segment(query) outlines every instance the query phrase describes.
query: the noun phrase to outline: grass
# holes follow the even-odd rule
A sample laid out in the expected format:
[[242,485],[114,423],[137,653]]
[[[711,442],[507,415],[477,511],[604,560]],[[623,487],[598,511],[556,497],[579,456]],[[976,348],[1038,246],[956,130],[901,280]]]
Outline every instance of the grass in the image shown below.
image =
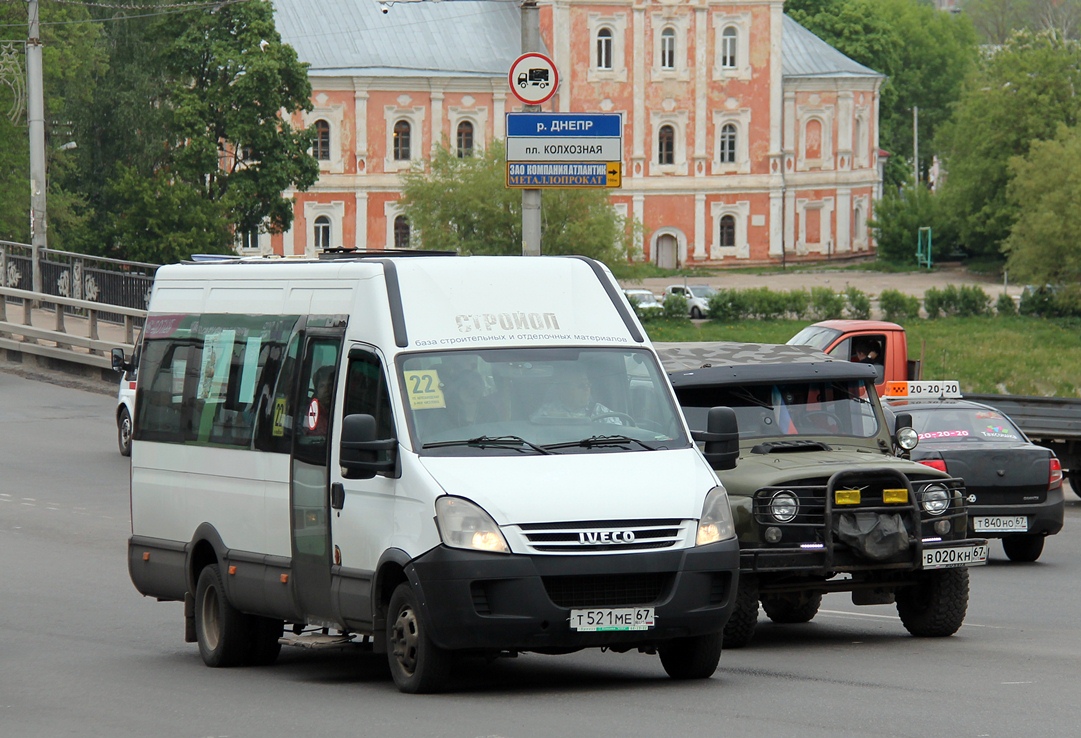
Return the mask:
[[[946,318],[916,321],[906,325],[909,359],[922,359],[923,377],[927,379],[957,379],[963,392],[1053,396],[1072,398],[1081,397],[1081,320],[1016,317],[980,317],[976,318]],[[652,341],[740,341],[782,344],[809,322],[794,320],[758,321],[753,320],[724,323],[708,321],[696,326],[691,321],[657,321],[646,322],[645,328]]]

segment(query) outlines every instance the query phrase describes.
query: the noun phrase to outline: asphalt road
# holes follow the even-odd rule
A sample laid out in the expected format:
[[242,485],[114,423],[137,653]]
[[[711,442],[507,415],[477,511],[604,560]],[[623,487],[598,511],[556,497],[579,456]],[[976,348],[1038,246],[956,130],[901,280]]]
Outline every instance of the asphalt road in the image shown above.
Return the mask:
[[204,668],[194,645],[183,643],[182,605],[152,601],[137,594],[127,577],[125,549],[128,533],[128,462],[116,452],[112,396],[0,373],[0,737],[121,736],[396,736],[735,736],[1075,736],[1081,721],[1077,684],[1081,669],[1081,587],[1081,502],[1071,493],[1065,531],[1050,540],[1040,561],[1030,565],[1009,564],[996,543],[989,566],[974,570],[968,620],[956,637],[926,640],[909,637],[889,606],[855,608],[844,595],[827,595],[820,616],[805,626],[773,626],[763,619],[752,647],[724,652],[718,672],[708,681],[683,683],[667,680],[656,656],[589,651],[560,657],[530,655],[489,664],[479,660],[459,666],[452,694],[410,697],[396,692],[379,656],[287,650],[273,667],[223,670]]

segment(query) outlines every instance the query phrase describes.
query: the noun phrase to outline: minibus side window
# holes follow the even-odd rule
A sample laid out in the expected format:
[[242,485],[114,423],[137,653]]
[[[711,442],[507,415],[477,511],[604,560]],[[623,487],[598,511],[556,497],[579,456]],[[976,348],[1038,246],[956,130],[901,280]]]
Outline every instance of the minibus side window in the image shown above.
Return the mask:
[[266,399],[261,401],[262,407],[259,413],[255,444],[256,449],[287,454],[291,453],[293,432],[293,400],[297,361],[300,339],[299,335],[293,335],[283,357],[274,361],[273,371],[269,361],[264,372],[265,379],[260,391],[262,396],[265,392]]
[[[384,439],[395,437],[395,433],[388,385],[378,357],[371,353],[354,349],[349,355],[349,360],[344,411],[345,415],[356,414],[369,414],[375,418],[377,438]],[[390,452],[379,452],[385,454]]]

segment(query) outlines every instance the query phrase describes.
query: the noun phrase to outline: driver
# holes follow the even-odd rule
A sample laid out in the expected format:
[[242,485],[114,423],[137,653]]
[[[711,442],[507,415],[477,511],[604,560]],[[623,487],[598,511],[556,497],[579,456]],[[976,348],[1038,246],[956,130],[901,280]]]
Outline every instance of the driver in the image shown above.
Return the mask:
[[557,383],[548,389],[548,400],[534,413],[533,418],[563,418],[596,419],[600,422],[622,424],[621,420],[609,408],[598,402],[593,401],[591,396],[592,385],[588,375],[582,367],[572,364],[557,378]]

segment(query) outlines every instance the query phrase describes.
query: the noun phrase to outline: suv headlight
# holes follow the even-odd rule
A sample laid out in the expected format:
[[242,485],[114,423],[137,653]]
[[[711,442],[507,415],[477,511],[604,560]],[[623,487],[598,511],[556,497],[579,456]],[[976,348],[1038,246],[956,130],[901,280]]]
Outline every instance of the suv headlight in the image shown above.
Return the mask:
[[732,514],[727,493],[723,487],[717,485],[706,496],[703,506],[702,514],[697,528],[696,545],[705,545],[728,539],[735,536]]
[[782,490],[773,495],[769,504],[769,510],[772,517],[779,523],[790,523],[795,519],[799,511],[799,503],[798,499],[794,493],[788,490]]
[[933,483],[925,486],[922,491],[921,498],[921,503],[923,508],[928,514],[937,516],[942,514],[948,509],[950,501],[949,491],[944,485]]
[[444,496],[436,499],[436,522],[443,543],[448,547],[499,553],[510,553],[510,549],[501,531],[491,516],[479,506],[463,498]]

